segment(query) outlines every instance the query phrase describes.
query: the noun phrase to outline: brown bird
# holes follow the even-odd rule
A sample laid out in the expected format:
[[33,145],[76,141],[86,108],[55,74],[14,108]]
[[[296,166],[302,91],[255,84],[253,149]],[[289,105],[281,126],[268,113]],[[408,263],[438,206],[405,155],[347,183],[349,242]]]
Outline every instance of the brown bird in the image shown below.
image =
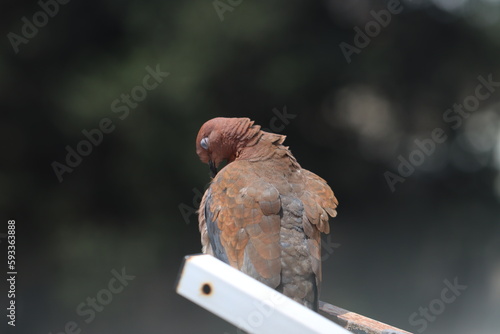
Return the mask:
[[[318,298],[321,281],[321,233],[330,233],[329,216],[335,217],[338,201],[324,179],[301,167],[287,147],[282,145],[286,136],[263,131],[248,118],[215,118],[208,121],[201,127],[196,140],[196,151],[202,162],[208,163],[214,177],[202,199],[199,211],[199,225],[203,253],[210,254],[311,309],[318,310]],[[228,164],[217,174],[217,168],[225,159]]]

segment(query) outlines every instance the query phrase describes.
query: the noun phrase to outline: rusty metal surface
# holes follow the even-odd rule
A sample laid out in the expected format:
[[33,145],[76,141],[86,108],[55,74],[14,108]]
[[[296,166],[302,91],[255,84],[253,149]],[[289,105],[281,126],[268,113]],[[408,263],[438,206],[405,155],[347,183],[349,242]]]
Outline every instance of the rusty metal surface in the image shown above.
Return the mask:
[[412,334],[412,333],[389,325],[372,319],[327,303],[320,301],[320,313],[338,324],[348,330],[355,334]]

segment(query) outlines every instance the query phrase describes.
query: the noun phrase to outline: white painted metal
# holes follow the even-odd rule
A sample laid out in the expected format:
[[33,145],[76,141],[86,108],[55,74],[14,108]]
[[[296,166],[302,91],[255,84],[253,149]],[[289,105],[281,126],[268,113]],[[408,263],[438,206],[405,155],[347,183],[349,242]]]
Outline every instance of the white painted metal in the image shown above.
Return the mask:
[[177,293],[199,305],[245,331],[256,334],[270,334],[280,333],[295,334],[353,334],[343,328],[320,315],[261,283],[210,255],[195,255],[186,257],[177,286]]

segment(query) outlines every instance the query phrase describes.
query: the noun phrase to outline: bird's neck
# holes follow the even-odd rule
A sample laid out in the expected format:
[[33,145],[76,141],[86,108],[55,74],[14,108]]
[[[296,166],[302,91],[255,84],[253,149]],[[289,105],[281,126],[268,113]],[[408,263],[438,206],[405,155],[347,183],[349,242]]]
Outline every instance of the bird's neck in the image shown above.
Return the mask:
[[300,166],[288,148],[282,144],[287,136],[261,131],[261,135],[257,141],[253,143],[247,143],[243,146],[239,148],[235,157],[235,160],[262,161],[272,159],[280,160],[290,165],[295,168],[300,168]]

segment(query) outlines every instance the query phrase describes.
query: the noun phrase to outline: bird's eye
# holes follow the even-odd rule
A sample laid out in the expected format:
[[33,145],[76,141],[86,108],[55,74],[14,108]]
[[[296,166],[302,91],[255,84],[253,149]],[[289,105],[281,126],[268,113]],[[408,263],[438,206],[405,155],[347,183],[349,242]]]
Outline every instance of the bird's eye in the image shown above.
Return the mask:
[[208,150],[208,146],[209,140],[208,142],[208,137],[203,138],[200,142],[200,145],[203,149]]

